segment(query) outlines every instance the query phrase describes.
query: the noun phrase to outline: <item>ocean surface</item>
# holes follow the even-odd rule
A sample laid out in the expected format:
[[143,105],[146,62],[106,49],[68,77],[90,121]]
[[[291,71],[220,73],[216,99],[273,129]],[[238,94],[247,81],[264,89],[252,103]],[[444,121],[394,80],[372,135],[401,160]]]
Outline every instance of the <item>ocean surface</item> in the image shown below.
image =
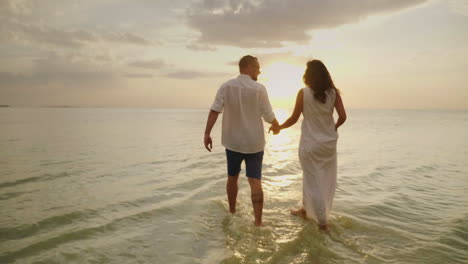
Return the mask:
[[[249,186],[242,170],[239,184],[238,211],[234,216],[229,213],[225,191],[226,175],[225,153],[220,143],[220,118],[213,130],[214,150],[211,154],[202,147],[207,110],[81,108],[0,108],[0,263],[220,263],[224,264],[241,263],[468,263],[468,111],[416,110],[348,110],[348,121],[339,129],[338,156],[338,186],[333,208],[330,233],[320,232],[314,222],[290,215],[289,210],[301,204],[301,170],[297,154],[300,132],[300,123],[276,136],[268,134],[263,167],[263,184],[265,199],[263,218],[265,227],[254,228]],[[276,116],[283,122],[289,112],[279,109]]]

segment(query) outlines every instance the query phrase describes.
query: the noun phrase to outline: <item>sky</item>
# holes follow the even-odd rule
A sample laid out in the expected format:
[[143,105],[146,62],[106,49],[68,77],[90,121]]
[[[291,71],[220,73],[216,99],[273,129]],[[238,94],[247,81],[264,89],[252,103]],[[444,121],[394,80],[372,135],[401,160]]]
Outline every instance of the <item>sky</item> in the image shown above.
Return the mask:
[[0,105],[23,106],[135,107],[168,108],[209,108],[220,85],[239,74],[237,63],[242,56],[249,54],[259,57],[262,72],[258,80],[267,87],[273,107],[293,108],[297,91],[303,87],[302,78],[307,60],[320,59],[327,66],[347,108],[468,109],[468,1],[463,0],[265,0],[82,0],[0,0]]

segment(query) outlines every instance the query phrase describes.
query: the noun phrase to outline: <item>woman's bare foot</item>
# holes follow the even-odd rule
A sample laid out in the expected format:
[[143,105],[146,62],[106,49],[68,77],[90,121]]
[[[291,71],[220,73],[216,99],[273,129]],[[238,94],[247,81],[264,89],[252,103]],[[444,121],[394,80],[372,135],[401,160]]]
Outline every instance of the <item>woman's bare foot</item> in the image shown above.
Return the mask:
[[295,210],[290,210],[291,214],[302,217],[302,218],[306,218],[306,212],[302,207],[301,209]]

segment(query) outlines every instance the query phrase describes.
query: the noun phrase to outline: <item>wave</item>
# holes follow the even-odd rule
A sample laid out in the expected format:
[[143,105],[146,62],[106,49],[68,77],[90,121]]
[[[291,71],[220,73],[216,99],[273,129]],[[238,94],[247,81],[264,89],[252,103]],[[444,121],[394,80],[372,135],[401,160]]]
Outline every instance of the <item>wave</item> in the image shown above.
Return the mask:
[[[61,215],[53,216],[32,224],[16,227],[4,228],[0,229],[0,235],[6,248],[11,247],[15,249],[3,253],[0,257],[0,262],[10,262],[20,258],[25,258],[39,253],[43,251],[47,251],[61,245],[87,239],[93,239],[97,237],[110,236],[116,231],[135,226],[136,223],[141,226],[141,221],[150,223],[159,214],[173,214],[177,207],[188,203],[188,202],[198,196],[204,197],[212,187],[218,184],[225,179],[212,180],[179,196],[160,201],[155,200],[152,196],[141,199],[130,201],[125,201],[94,210],[77,211]],[[94,224],[102,222],[97,226]]]
[[[26,178],[14,181],[2,183],[0,183],[0,189],[11,187],[28,183],[39,182],[48,181],[52,181],[61,178],[65,177],[69,177],[74,173],[66,171],[61,171],[63,172],[53,173],[55,174],[48,173],[44,173],[40,175]],[[79,173],[81,172],[76,172]]]

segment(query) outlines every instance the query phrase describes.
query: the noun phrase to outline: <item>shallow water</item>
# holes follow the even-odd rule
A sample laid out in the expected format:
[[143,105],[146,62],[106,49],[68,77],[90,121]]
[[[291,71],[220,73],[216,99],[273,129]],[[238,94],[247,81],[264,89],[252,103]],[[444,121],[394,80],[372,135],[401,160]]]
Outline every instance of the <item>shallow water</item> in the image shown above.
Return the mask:
[[[329,235],[318,231],[315,223],[291,216],[288,210],[299,206],[301,197],[301,171],[297,153],[300,125],[284,131],[278,136],[267,135],[263,174],[265,198],[263,228],[254,228],[249,188],[244,176],[239,179],[238,213],[230,216],[225,193],[226,170],[224,149],[220,145],[220,119],[214,129],[214,152],[208,153],[201,144],[207,114],[205,110],[45,108],[0,108],[0,263],[298,263],[468,263],[468,111],[378,110],[349,110],[347,123],[342,127],[338,144],[338,182]],[[287,112],[279,110],[277,115],[282,122]]]

